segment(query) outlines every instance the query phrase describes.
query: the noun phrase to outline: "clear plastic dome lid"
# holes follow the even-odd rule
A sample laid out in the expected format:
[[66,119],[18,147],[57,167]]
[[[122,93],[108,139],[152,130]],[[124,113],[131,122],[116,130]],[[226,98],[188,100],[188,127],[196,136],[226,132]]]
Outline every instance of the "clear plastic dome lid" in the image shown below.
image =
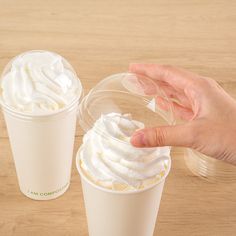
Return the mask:
[[30,50],[32,51],[27,51],[20,54],[11,59],[5,67],[0,77],[0,105],[4,109],[24,117],[34,118],[45,117],[55,114],[55,115],[71,107],[76,106],[81,100],[83,96],[83,88],[80,80],[71,64],[62,56],[54,52],[42,50]]
[[173,114],[173,110],[172,103],[163,91],[154,80],[145,76],[131,73],[118,73],[120,74],[115,74],[108,77],[99,82],[83,99],[79,107],[79,122],[83,130],[87,132],[99,118],[103,115],[110,113],[130,114],[133,119],[143,123],[147,127],[167,125],[171,125],[175,122]]

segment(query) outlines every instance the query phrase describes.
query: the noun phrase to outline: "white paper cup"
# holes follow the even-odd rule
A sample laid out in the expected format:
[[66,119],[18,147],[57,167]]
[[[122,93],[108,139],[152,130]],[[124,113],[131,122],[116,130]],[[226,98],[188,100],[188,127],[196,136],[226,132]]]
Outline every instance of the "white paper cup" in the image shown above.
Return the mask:
[[[81,89],[81,94],[69,105],[64,108],[49,114],[37,115],[25,114],[9,107],[2,102],[2,108],[4,115],[16,169],[19,185],[21,192],[28,197],[35,200],[48,200],[56,198],[63,194],[68,189],[70,182],[71,170],[76,122],[79,99],[82,93],[82,87]],[[73,70],[67,61],[63,61],[72,70]],[[11,62],[7,65],[5,70],[9,69]]]
[[[89,231],[89,236],[152,236],[154,230],[165,179],[169,172],[171,161],[169,157],[168,162],[168,167],[163,177],[152,185],[148,186],[144,189],[128,191],[110,190],[95,184],[89,180],[86,173],[84,173],[80,166],[79,151],[78,151],[76,164],[81,177]],[[84,133],[94,127],[94,123],[104,114],[115,112],[123,114],[131,114],[133,119],[141,122],[147,127],[153,127],[159,125],[172,125],[175,121],[173,115],[172,105],[163,91],[156,82],[146,76],[129,73],[121,73],[107,77],[97,84],[82,100],[79,107],[79,121]],[[94,131],[106,138],[106,135],[98,128]],[[163,103],[158,102],[162,98]],[[114,142],[117,141],[114,137]]]
[[89,236],[152,236],[154,231],[156,221],[165,180],[170,170],[170,162],[165,174],[160,181],[156,182],[155,184],[142,190],[130,191],[125,192],[111,190],[98,186],[87,178],[81,169],[80,164],[79,152],[76,159],[77,170],[80,174],[87,217]]

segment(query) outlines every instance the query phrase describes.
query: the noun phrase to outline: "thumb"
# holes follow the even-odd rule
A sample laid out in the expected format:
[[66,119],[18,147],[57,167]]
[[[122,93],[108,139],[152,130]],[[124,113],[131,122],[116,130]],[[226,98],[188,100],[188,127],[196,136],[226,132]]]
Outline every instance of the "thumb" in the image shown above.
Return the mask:
[[130,141],[133,146],[138,147],[147,147],[168,146],[177,146],[190,147],[192,146],[194,134],[192,125],[188,124],[172,126],[164,126],[152,128],[147,128],[140,130],[136,131],[132,136]]

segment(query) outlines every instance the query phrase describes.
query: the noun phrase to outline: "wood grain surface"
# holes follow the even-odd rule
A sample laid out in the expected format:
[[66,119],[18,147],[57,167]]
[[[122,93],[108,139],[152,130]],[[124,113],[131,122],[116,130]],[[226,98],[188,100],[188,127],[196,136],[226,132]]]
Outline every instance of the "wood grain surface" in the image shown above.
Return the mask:
[[[129,62],[149,62],[173,64],[215,79],[236,98],[236,1],[232,0],[124,0],[50,0],[0,0],[0,71],[10,59],[21,52],[34,49],[43,49],[55,51],[68,59],[77,71],[86,92],[100,80],[106,76],[114,73],[127,71]],[[166,183],[154,236],[236,236],[236,183],[225,184],[221,183],[208,183],[193,175],[185,166],[182,149],[174,149],[172,169]],[[76,171],[74,161],[70,188],[63,196],[55,200],[42,202],[28,199],[19,192],[15,170],[4,121],[0,114],[0,236],[7,236],[57,236],[87,236],[87,226],[79,176]],[[75,152],[81,143],[82,131],[78,128],[76,135]]]

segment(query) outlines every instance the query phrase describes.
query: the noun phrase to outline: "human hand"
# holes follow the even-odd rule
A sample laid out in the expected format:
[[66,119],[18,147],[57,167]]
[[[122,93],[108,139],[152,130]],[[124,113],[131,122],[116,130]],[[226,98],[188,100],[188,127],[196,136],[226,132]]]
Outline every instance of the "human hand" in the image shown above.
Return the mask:
[[187,121],[185,124],[170,126],[165,126],[150,128],[146,128],[135,132],[132,137],[131,142],[134,146],[139,147],[172,146],[179,146],[192,148],[202,153],[217,159],[236,165],[236,101],[219,86],[213,79],[200,76],[184,70],[170,66],[153,64],[131,64],[129,70],[132,72],[152,78],[165,92],[169,98],[174,99],[173,104],[175,116]]

